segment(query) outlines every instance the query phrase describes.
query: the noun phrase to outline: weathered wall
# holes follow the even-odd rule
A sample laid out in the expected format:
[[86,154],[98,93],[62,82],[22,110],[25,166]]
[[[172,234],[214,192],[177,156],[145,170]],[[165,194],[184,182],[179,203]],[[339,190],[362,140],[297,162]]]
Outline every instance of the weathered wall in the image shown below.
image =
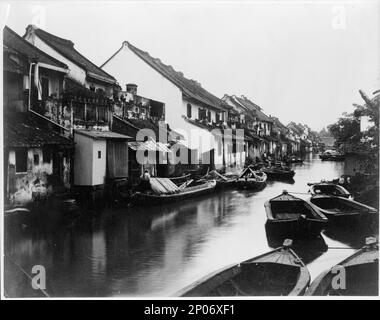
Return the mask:
[[[8,190],[9,194],[8,195],[11,203],[16,204],[25,205],[33,201],[39,197],[46,197],[52,192],[52,188],[48,183],[48,176],[52,174],[52,160],[48,163],[43,162],[43,156],[42,149],[38,148],[29,148],[27,155],[27,172],[20,173],[16,173],[15,168],[16,161],[15,150],[13,149],[9,151],[8,163]],[[38,164],[34,164],[34,155],[38,155],[39,159]]]

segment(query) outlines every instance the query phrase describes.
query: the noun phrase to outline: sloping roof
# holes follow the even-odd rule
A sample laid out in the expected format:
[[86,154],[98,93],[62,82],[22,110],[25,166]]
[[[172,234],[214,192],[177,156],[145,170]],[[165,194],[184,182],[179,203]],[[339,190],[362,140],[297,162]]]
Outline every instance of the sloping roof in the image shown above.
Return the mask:
[[224,110],[221,99],[220,99],[200,86],[201,85],[194,80],[187,79],[181,72],[174,70],[172,66],[166,65],[158,59],[151,56],[146,52],[139,49],[128,42],[124,42],[132,52],[133,52],[144,61],[163,76],[171,82],[180,89],[185,97],[189,99],[193,99],[200,103],[220,110]]
[[143,141],[137,141],[129,142],[128,145],[132,150],[138,151],[146,151],[144,150],[153,151],[157,151],[167,153],[171,153],[171,150],[164,144],[160,142],[157,142],[151,139],[151,140],[146,141],[142,142]]
[[75,130],[75,133],[79,134],[92,138],[96,140],[103,139],[132,139],[132,137],[114,132],[110,131],[90,130]]
[[74,145],[74,142],[62,136],[43,125],[29,114],[27,113],[14,113],[5,115],[4,122],[4,145],[10,147],[41,147],[45,145],[63,145],[69,146]]
[[43,30],[32,26],[28,26],[28,28],[32,27],[35,31],[35,34],[46,43],[53,48],[58,52],[71,61],[86,70],[88,76],[98,78],[107,82],[116,83],[116,79],[112,76],[107,73],[99,67],[85,57],[74,48],[74,44],[72,41],[58,37]]
[[52,57],[47,54],[31,44],[20,36],[15,32],[8,27],[6,25],[3,30],[3,45],[5,45],[8,50],[14,50],[20,54],[26,59],[30,61],[35,60],[38,62],[45,63],[53,66],[67,69],[67,65]]
[[281,129],[285,130],[289,129],[276,117],[274,117],[272,116],[271,118],[276,126],[277,126]]
[[238,97],[234,96],[235,99],[249,110],[255,113],[255,114],[259,121],[272,122],[274,121],[269,117],[263,112],[262,112],[260,107],[245,97]]

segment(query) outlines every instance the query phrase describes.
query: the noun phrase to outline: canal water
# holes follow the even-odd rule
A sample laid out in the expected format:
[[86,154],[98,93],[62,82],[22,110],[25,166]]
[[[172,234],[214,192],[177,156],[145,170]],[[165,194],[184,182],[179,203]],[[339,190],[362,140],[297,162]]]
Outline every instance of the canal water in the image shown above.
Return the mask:
[[[5,220],[5,287],[7,296],[35,296],[41,294],[31,288],[32,267],[37,265],[43,266],[46,273],[46,294],[57,297],[74,296],[78,297],[95,296],[117,297],[138,296],[152,297],[172,295],[178,290],[203,276],[220,268],[264,253],[280,245],[281,241],[267,234],[264,227],[266,220],[264,205],[265,201],[280,194],[285,189],[301,197],[306,197],[307,183],[336,178],[343,174],[343,162],[323,162],[315,155],[309,155],[303,164],[294,165],[295,174],[294,183],[278,182],[269,182],[265,189],[257,192],[229,190],[163,207],[106,209],[63,223],[42,219],[37,222]],[[295,250],[306,263],[313,279],[321,272],[342,260],[364,244],[366,233],[348,231],[343,233],[324,233],[320,239],[310,241],[294,240]]]

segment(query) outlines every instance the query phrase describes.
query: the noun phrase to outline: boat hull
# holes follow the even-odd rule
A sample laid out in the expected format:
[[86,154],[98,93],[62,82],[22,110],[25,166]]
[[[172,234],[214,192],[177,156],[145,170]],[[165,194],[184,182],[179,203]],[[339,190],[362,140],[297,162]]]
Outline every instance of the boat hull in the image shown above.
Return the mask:
[[310,275],[307,269],[299,257],[289,248],[282,247],[268,253],[238,264],[231,265],[216,271],[208,275],[176,293],[174,296],[189,297],[228,296],[280,296],[285,295],[294,296],[303,295],[310,282]]
[[293,171],[289,171],[279,172],[268,170],[264,170],[269,180],[290,180],[294,178],[295,172]]
[[246,180],[241,178],[236,181],[236,185],[237,185],[239,189],[259,190],[263,189],[266,185],[266,181],[257,181],[254,179],[248,179]]
[[[313,282],[307,290],[305,295],[310,296],[325,296],[329,295],[350,296],[378,296],[379,292],[378,287],[378,249],[377,245],[372,245],[370,246],[366,246],[337,265],[332,268],[321,273]],[[342,279],[336,280],[339,276],[344,277],[344,283],[342,283]]]
[[313,238],[319,236],[322,231],[327,228],[327,221],[320,220],[300,219],[294,219],[296,220],[283,221],[267,220],[265,227],[267,232],[272,235],[282,237],[305,238]]
[[209,183],[206,187],[195,190],[189,191],[184,190],[184,191],[179,193],[159,195],[143,193],[144,192],[136,192],[132,197],[132,202],[136,204],[148,206],[151,205],[156,205],[169,203],[181,201],[192,198],[200,196],[209,194],[214,192],[216,185],[215,181],[214,183]]

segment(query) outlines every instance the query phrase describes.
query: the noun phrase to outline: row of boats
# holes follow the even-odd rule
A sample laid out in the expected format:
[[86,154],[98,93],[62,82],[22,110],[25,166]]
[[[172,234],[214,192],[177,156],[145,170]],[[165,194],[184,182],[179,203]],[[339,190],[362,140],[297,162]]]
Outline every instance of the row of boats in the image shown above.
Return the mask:
[[[338,295],[349,296],[378,296],[378,243],[377,238],[366,238],[366,245],[359,250],[336,265],[324,271],[311,283],[311,278],[308,269],[302,260],[292,249],[292,240],[286,239],[281,247],[264,254],[242,262],[225,267],[199,280],[176,293],[175,296],[186,297],[200,297],[221,296],[225,297],[236,296],[326,296],[334,296]],[[340,281],[332,281],[344,267],[345,285],[335,285]]]
[[[366,245],[359,250],[336,265],[321,273],[312,283],[309,271],[305,264],[292,248],[292,239],[319,238],[321,231],[330,227],[343,227],[347,230],[355,230],[349,228],[368,226],[376,220],[377,210],[364,204],[354,201],[352,195],[341,185],[323,181],[319,183],[309,183],[309,198],[305,200],[297,197],[284,190],[282,194],[267,201],[264,205],[267,217],[266,228],[267,233],[278,236],[285,240],[282,246],[272,251],[239,263],[228,266],[214,272],[195,282],[176,293],[176,296],[188,297],[223,296],[296,296],[302,295],[311,296],[343,295],[348,296],[378,296],[378,239],[370,237],[366,239]],[[340,286],[334,280],[341,271],[345,278],[344,285]]]
[[295,174],[294,170],[280,163],[269,165],[265,163],[259,163],[245,168],[242,172],[238,173],[221,174],[215,170],[213,170],[195,180],[188,176],[184,180],[176,178],[172,179],[168,178],[151,178],[150,182],[152,189],[147,191],[138,191],[133,193],[131,201],[134,203],[145,205],[152,205],[180,201],[186,199],[211,193],[216,189],[237,188],[242,189],[259,190],[263,189],[266,185],[267,180],[286,180],[291,181]]

